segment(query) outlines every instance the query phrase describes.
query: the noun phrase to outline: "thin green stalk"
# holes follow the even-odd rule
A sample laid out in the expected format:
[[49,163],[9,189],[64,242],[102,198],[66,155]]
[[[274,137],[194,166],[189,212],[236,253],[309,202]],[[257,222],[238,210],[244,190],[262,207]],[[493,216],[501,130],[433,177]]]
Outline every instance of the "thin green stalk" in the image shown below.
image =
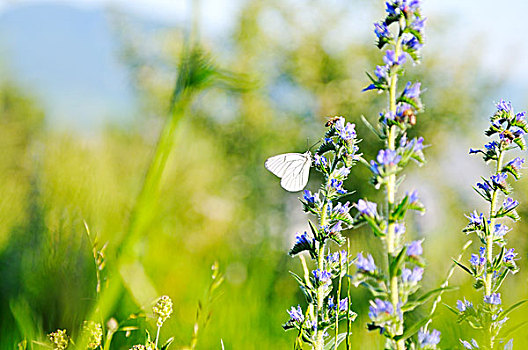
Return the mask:
[[[346,346],[346,350],[350,350],[350,337],[351,333],[350,332],[352,319],[350,318],[351,296],[350,292],[351,290],[351,278],[348,278],[348,285],[347,296],[348,300],[347,309],[347,325]],[[351,240],[347,239],[347,257],[351,256],[350,255],[350,241]],[[349,265],[347,261],[346,270],[346,276],[349,276]]]
[[[317,325],[319,322],[319,318],[321,313],[324,300],[324,292],[325,286],[321,284],[317,287],[317,298],[316,305],[317,303],[316,317]],[[316,332],[316,337],[315,350],[324,350],[324,330],[320,330],[319,327]],[[318,253],[318,268],[321,273],[324,268],[324,250],[326,244],[322,243],[319,248]],[[320,218],[321,227],[327,226],[327,209],[328,203],[325,203],[323,206]]]
[[[490,232],[486,238],[486,256],[487,260],[486,265],[485,293],[485,296],[490,296],[492,293],[492,280],[493,274],[487,270],[492,266],[493,262],[493,242],[495,222],[496,220],[494,217],[496,210],[496,203],[497,199],[498,189],[494,189],[490,205],[490,223],[489,228]],[[504,152],[501,150],[498,157],[496,165],[496,173],[499,173],[502,168],[503,156]],[[493,348],[494,338],[492,334],[491,325],[488,329],[488,337],[490,348],[491,350]]]
[[335,331],[335,345],[334,349],[337,350],[338,344],[338,336],[339,332],[338,325],[339,318],[340,302],[340,297],[342,285],[342,274],[341,274],[343,269],[342,258],[342,254],[343,253],[339,252],[339,262],[340,266],[339,271],[340,274],[339,278],[337,295],[336,300],[336,310]]
[[[387,196],[387,207],[389,211],[392,210],[395,201],[396,183],[396,174],[390,174],[386,184]],[[396,100],[397,80],[397,73],[391,73],[389,91],[389,107],[391,112],[395,114],[397,106]],[[395,227],[394,223],[389,223],[387,233],[387,255],[389,259],[395,255],[396,246],[395,241]],[[399,302],[399,288],[397,275],[390,276],[390,300],[396,312]],[[397,134],[396,126],[392,125],[388,132],[387,145],[390,150],[395,150],[395,142]],[[395,45],[395,56],[398,57],[401,53],[402,36],[400,34]],[[398,335],[403,333],[403,322],[398,321],[395,331]],[[403,340],[396,341],[396,346],[398,350],[403,350],[406,348]]]

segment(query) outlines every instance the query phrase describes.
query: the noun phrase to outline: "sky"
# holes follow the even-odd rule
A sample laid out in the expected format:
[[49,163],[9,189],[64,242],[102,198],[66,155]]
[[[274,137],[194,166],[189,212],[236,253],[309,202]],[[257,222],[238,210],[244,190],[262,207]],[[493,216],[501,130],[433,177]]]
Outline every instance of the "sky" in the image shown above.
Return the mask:
[[[68,17],[75,15],[75,21],[83,21],[82,14],[102,13],[109,7],[118,8],[143,20],[168,25],[183,24],[191,12],[191,0],[0,0],[0,60],[22,84],[30,85],[46,103],[52,119],[63,120],[74,112],[79,118],[69,122],[90,128],[90,123],[100,125],[109,115],[124,115],[133,112],[132,96],[124,69],[120,67],[111,41],[108,37],[111,29],[86,17],[91,36],[86,35],[86,40],[97,42],[80,45],[68,36]],[[506,82],[503,94],[513,101],[518,109],[526,109],[522,104],[528,95],[528,71],[525,67],[528,60],[528,48],[521,36],[524,31],[525,16],[528,12],[528,0],[505,0],[498,6],[496,0],[424,0],[423,12],[428,18],[428,26],[435,29],[427,32],[427,49],[429,45],[441,49],[456,60],[466,50],[471,50],[475,43],[482,48],[482,63],[484,70]],[[202,30],[205,36],[227,37],[244,0],[200,0]],[[72,8],[71,12],[62,9],[61,20],[67,24],[61,28],[59,23],[47,22],[44,14],[31,14],[36,20],[31,23],[8,23],[11,15],[19,9],[32,6],[38,9],[57,4],[64,5],[60,8]],[[367,40],[372,40],[372,12],[358,13],[351,12],[350,26],[341,32],[363,31]],[[87,58],[95,52],[101,52],[100,57],[91,58],[92,64],[89,68],[79,55],[81,51]],[[332,5],[346,0],[320,0]],[[357,0],[354,6],[361,7],[361,2],[369,3],[373,0]],[[35,32],[34,23],[40,23],[39,32]],[[305,3],[310,0],[286,0]],[[79,85],[80,81],[87,82],[92,77],[92,82]],[[60,38],[55,37],[55,32],[62,33]],[[108,102],[104,98],[111,98],[111,109]],[[452,24],[446,28],[447,21]]]

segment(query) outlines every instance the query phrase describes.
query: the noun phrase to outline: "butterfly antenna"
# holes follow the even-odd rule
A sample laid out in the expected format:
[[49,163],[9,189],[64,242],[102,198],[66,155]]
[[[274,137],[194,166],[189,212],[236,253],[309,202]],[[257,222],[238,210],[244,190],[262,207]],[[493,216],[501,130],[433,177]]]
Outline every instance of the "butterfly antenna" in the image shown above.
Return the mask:
[[309,149],[310,150],[321,142],[320,140],[318,141],[312,145]]

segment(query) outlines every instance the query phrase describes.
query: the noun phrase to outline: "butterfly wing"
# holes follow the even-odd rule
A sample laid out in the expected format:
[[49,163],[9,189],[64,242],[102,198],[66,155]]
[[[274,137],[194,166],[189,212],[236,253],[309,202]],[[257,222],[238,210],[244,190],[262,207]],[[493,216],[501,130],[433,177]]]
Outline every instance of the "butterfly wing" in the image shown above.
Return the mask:
[[304,154],[296,153],[290,153],[278,155],[270,158],[265,162],[265,168],[283,180],[281,180],[281,185],[286,191],[295,192],[302,190],[306,185],[308,181],[310,166],[311,168],[311,158],[309,152]]

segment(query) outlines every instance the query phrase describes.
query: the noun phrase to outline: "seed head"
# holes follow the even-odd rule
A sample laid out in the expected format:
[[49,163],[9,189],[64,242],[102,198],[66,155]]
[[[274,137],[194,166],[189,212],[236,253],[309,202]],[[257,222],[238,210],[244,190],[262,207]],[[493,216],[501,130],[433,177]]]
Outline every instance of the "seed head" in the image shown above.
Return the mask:
[[101,345],[102,337],[103,334],[102,325],[93,321],[85,321],[83,325],[83,330],[87,335],[88,342],[87,345],[88,349],[95,349]]
[[59,329],[49,334],[48,335],[50,341],[54,350],[63,350],[67,348],[69,342],[69,338],[66,333],[66,329],[62,330]]
[[169,297],[165,295],[160,297],[154,306],[153,309],[154,314],[158,317],[157,322],[157,327],[161,327],[166,320],[168,318],[169,318],[173,311],[172,307],[173,305],[172,301]]

